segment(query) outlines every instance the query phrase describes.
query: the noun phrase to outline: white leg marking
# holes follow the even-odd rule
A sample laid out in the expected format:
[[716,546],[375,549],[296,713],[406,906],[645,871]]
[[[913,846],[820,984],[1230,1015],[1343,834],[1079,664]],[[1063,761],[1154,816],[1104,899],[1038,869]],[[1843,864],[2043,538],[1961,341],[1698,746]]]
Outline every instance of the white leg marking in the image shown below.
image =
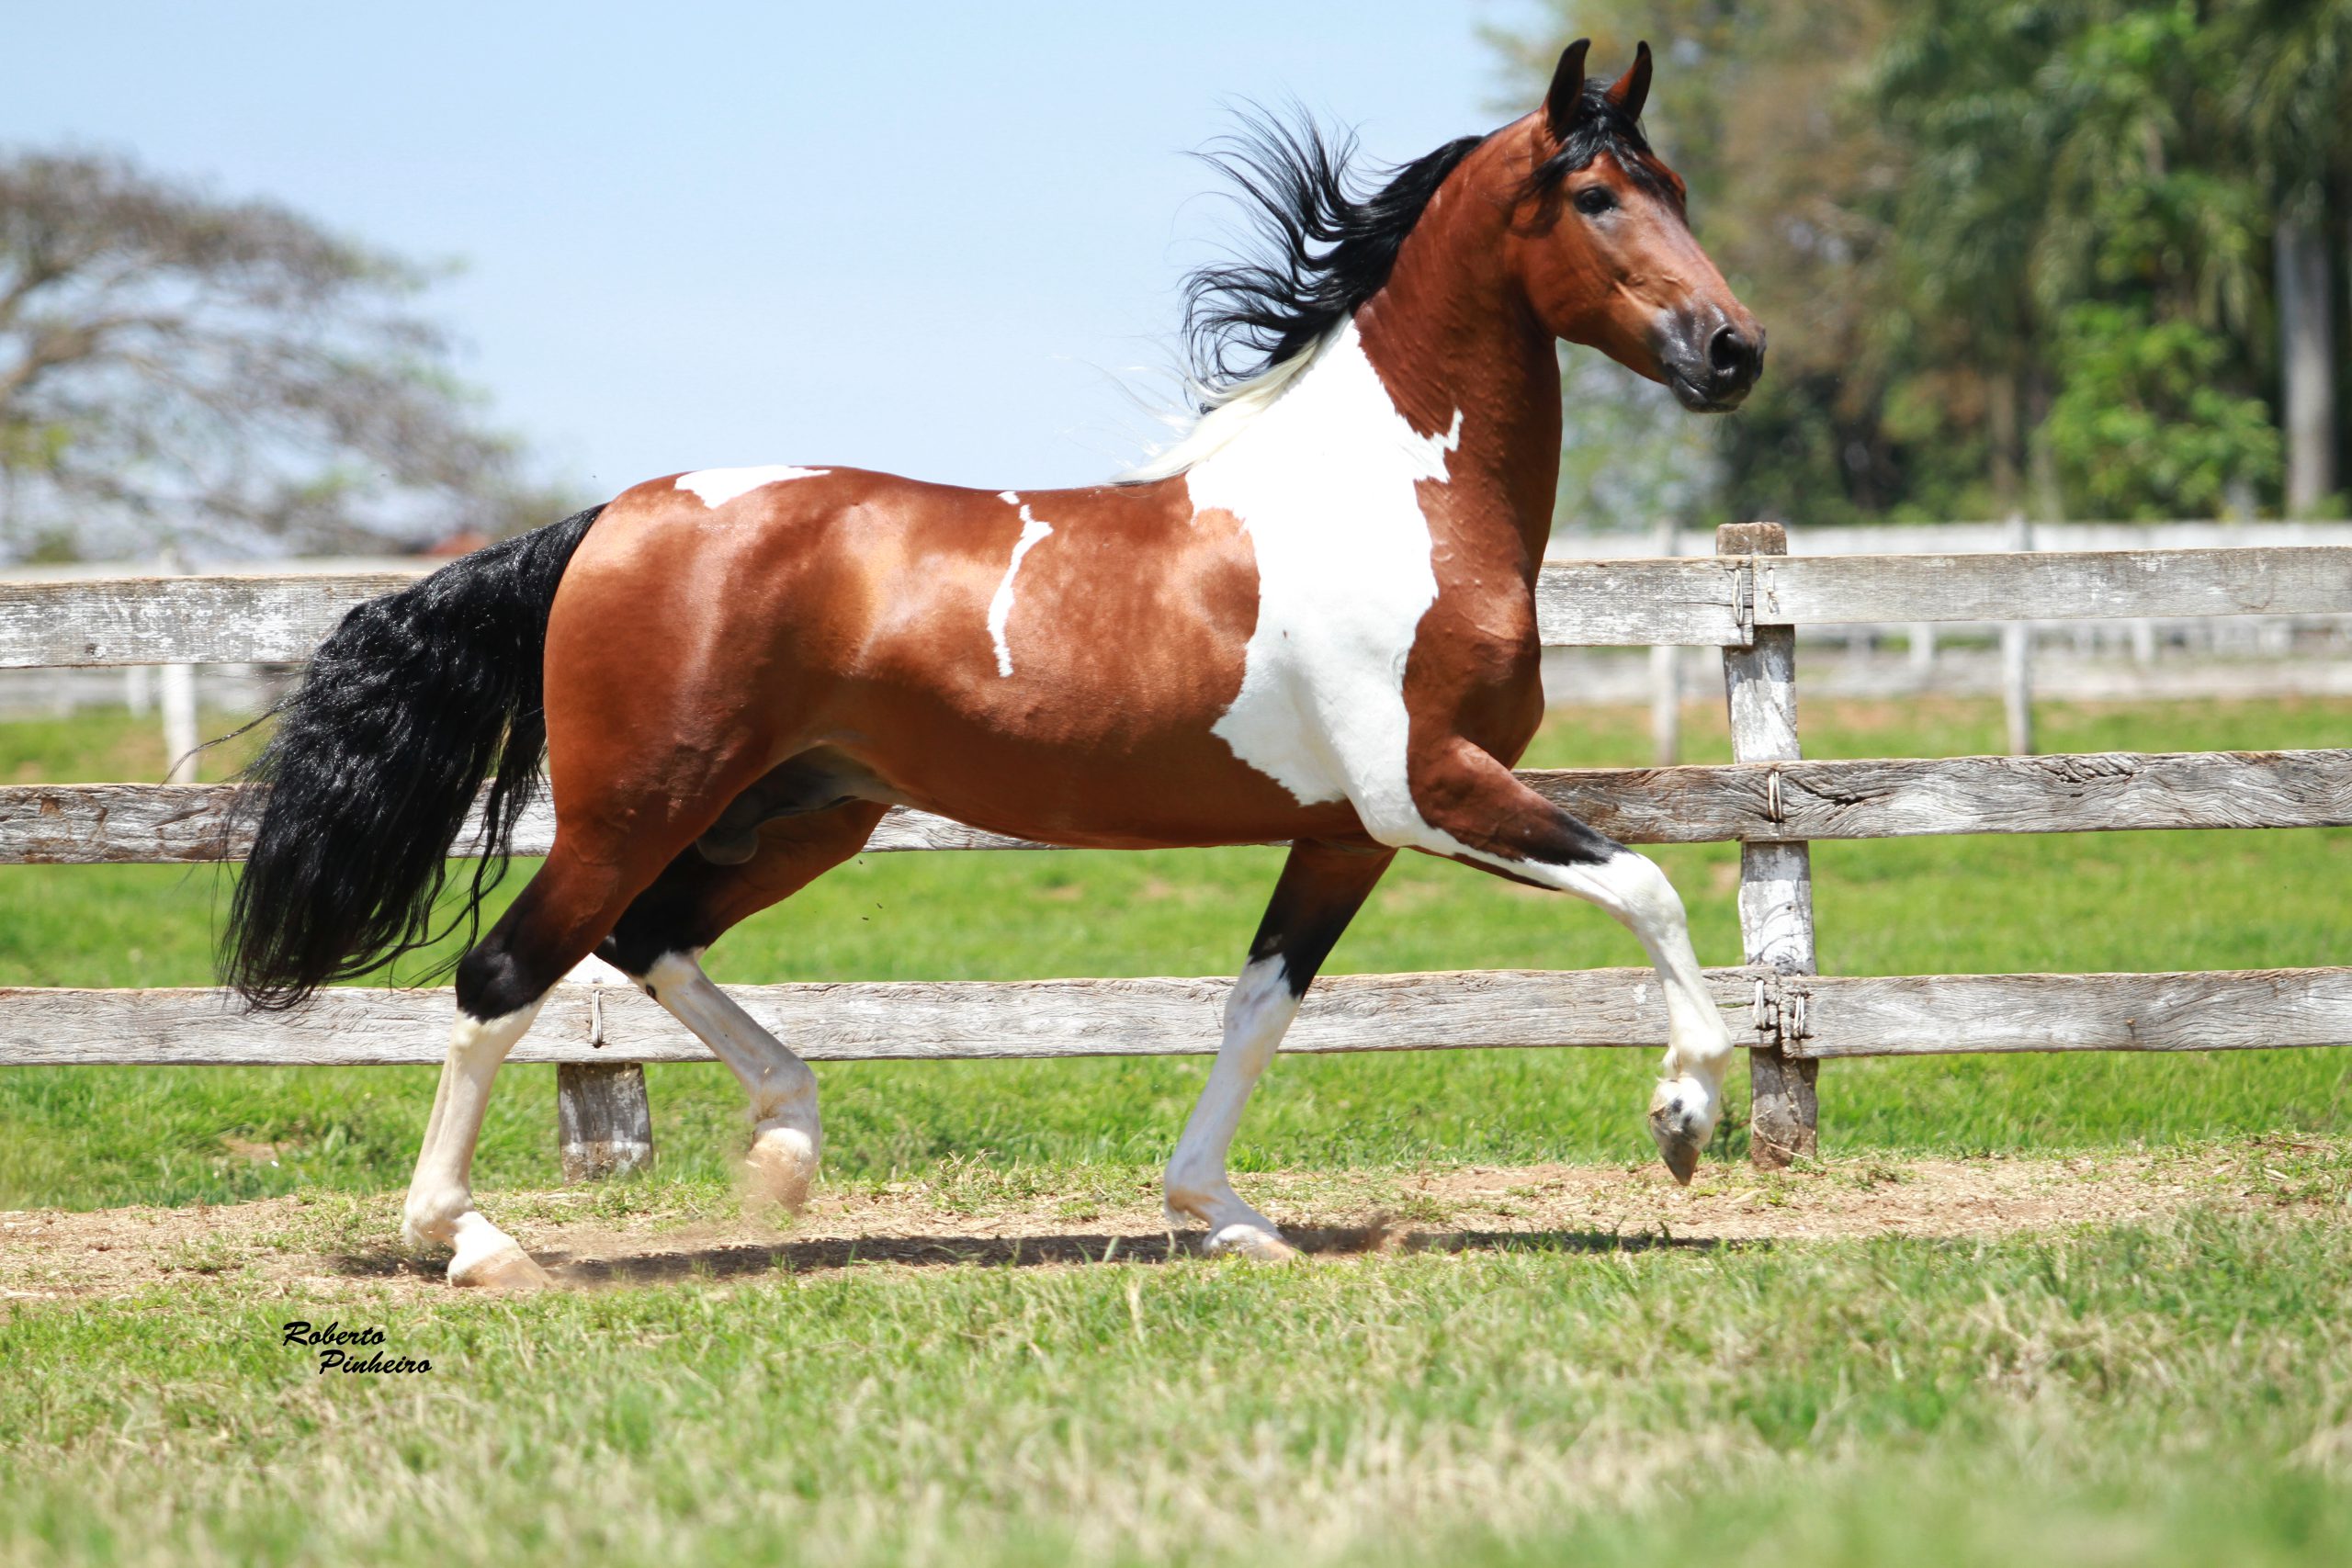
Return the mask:
[[1208,1250],[1276,1261],[1296,1256],[1271,1220],[1240,1200],[1230,1186],[1227,1169],[1227,1153],[1250,1095],[1298,1010],[1299,998],[1291,993],[1284,960],[1279,954],[1249,963],[1227,997],[1220,1050],[1202,1095],[1186,1125],[1167,1171],[1164,1188],[1166,1210],[1170,1222],[1197,1221],[1208,1227]]
[[807,1064],[759,1024],[700,969],[697,952],[665,953],[650,967],[642,982],[656,1000],[712,1049],[734,1072],[749,1095],[753,1134],[746,1171],[760,1194],[794,1211],[804,1203],[819,1167],[822,1143],[816,1077]]
[[820,476],[831,471],[778,465],[706,469],[681,475],[673,481],[675,490],[695,493],[707,508],[714,510],[753,490],[773,483]]
[[[1014,581],[1024,557],[1035,545],[1053,533],[1052,525],[1036,519],[1028,504],[1021,504],[1018,513],[1023,525],[1002,580],[989,604],[987,619],[1000,677],[1009,678],[1014,671],[1008,643],[1009,618],[1013,606]],[[1012,499],[1012,492],[1006,492],[1006,499]]]
[[1684,1180],[1721,1117],[1724,1084],[1734,1052],[1730,1032],[1709,994],[1690,940],[1684,907],[1664,873],[1645,857],[1628,849],[1601,863],[1558,865],[1510,861],[1469,851],[1475,858],[1593,902],[1626,926],[1642,943],[1660,978],[1668,1011],[1669,1038],[1650,1110],[1650,1124],[1670,1168]]
[[541,1004],[537,1000],[495,1020],[481,1021],[458,1012],[426,1133],[404,1206],[402,1237],[413,1248],[447,1245],[455,1248],[447,1277],[456,1285],[528,1286],[547,1283],[545,1275],[514,1241],[489,1222],[474,1206],[469,1188],[470,1165],[494,1075],[510,1050],[527,1030]]

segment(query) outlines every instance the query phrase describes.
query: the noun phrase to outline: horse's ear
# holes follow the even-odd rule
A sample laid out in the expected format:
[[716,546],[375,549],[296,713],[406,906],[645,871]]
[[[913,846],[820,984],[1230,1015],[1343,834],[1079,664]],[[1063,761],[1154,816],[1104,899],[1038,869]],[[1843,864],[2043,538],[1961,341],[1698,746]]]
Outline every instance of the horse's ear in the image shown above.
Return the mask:
[[1547,94],[1545,107],[1546,123],[1555,140],[1566,141],[1576,120],[1585,75],[1585,61],[1590,43],[1589,38],[1577,39],[1564,51]]
[[1638,121],[1645,105],[1652,76],[1652,53],[1646,40],[1638,43],[1635,62],[1608,90],[1606,96],[1611,104],[1623,112],[1628,119]]

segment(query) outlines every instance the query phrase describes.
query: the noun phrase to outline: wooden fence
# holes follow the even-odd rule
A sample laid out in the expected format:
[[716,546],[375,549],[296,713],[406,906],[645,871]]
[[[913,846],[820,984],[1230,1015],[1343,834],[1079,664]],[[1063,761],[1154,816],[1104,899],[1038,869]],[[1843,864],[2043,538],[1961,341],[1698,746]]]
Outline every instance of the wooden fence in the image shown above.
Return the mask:
[[[1707,646],[1722,650],[1736,760],[1731,765],[1523,773],[1522,778],[1569,810],[1625,842],[1740,841],[1743,965],[1709,971],[1717,1001],[1750,1049],[1756,1159],[1778,1164],[1814,1147],[1817,1064],[1829,1057],[1972,1052],[2226,1049],[2352,1043],[2352,968],[2180,974],[1835,977],[1815,975],[1808,840],[1971,833],[2352,825],[2352,750],[1807,761],[1800,752],[1793,636],[1803,625],[2352,613],[2352,546],[1792,558],[1777,524],[1720,529],[1715,557],[1547,562],[1537,589],[1540,629],[1549,646]],[[1000,983],[804,984],[729,987],[756,1017],[812,1060],[1212,1054],[1228,976]],[[0,988],[0,1063],[339,1065],[438,1062],[450,1016],[447,992],[337,987],[292,1017],[245,1015],[216,990]],[[300,660],[352,604],[410,581],[406,573],[0,583],[0,668]],[[1330,976],[1312,989],[1284,1049],[1306,1052],[1555,1046],[1663,1047],[1665,1009],[1647,969]],[[710,1059],[705,1048],[630,987],[579,979],[558,987],[514,1060],[560,1063],[560,1134],[570,1176],[641,1164],[652,1148],[640,1064]],[[29,784],[0,787],[0,863],[189,863],[238,857],[220,785]],[[887,817],[869,848],[878,852],[1045,849],[901,808]],[[550,824],[543,805],[524,821],[517,850],[544,850]]]
[[[1801,623],[1800,638],[1813,654],[1837,653],[1813,668],[1807,684],[1812,693],[1903,698],[1929,693],[1996,694],[2004,700],[2008,751],[2033,752],[2033,704],[2038,694],[2091,699],[2159,700],[2352,694],[2352,615],[2295,613],[2170,620],[2154,616],[2079,616],[1982,625],[1928,622]],[[2024,550],[2098,551],[2352,546],[2352,522],[2028,523],[2015,517],[2006,523],[1941,523],[1808,528],[1790,545],[1798,555],[1942,555]],[[1563,649],[1546,659],[1546,683],[1556,698],[1582,703],[1649,702],[1655,761],[1661,766],[1679,761],[1681,706],[1705,681],[1673,647],[1652,649],[1645,676],[1623,657]],[[1556,558],[1669,557],[1707,553],[1702,537],[1666,519],[1645,534],[1558,532],[1549,547]]]

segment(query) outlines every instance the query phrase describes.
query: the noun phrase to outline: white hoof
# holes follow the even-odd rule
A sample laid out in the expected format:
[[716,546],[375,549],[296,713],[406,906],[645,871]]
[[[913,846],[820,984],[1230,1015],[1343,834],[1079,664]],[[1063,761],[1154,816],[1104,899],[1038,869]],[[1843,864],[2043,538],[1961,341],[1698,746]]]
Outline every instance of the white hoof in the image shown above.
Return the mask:
[[1648,1113],[1648,1125],[1662,1159],[1679,1185],[1688,1185],[1720,1116],[1720,1100],[1713,1090],[1698,1077],[1686,1076],[1658,1083]]
[[1286,1263],[1299,1260],[1302,1255],[1274,1230],[1244,1223],[1227,1225],[1213,1233],[1204,1244],[1204,1253],[1213,1257],[1235,1257],[1263,1263]]
[[514,1291],[544,1289],[553,1283],[547,1274],[515,1242],[475,1213],[458,1221],[456,1250],[447,1273],[451,1285],[465,1288]]
[[553,1283],[548,1275],[518,1247],[511,1244],[507,1247],[462,1268],[454,1258],[448,1272],[449,1282],[456,1287],[501,1291],[533,1291],[548,1288]]
[[758,1127],[745,1162],[744,1178],[748,1193],[757,1201],[773,1203],[797,1214],[804,1206],[820,1166],[820,1145],[817,1138],[799,1127],[769,1122]]

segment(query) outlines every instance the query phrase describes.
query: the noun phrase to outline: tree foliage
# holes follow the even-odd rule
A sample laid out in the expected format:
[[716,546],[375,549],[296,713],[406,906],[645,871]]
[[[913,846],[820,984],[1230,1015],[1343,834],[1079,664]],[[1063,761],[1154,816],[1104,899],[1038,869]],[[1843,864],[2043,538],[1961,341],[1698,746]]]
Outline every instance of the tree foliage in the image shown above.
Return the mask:
[[33,152],[0,158],[0,557],[132,552],[172,542],[228,550],[328,550],[433,539],[469,530],[497,535],[551,517],[554,502],[520,480],[514,445],[481,427],[476,400],[449,374],[447,339],[411,308],[428,278],[417,268],[271,203],[225,201],[112,156]]
[[[1717,506],[1736,515],[1802,515],[1809,521],[2001,515],[2188,516],[2279,502],[2284,452],[2277,418],[2279,359],[2270,249],[2283,220],[2320,224],[2340,248],[2352,202],[2352,0],[1554,0],[1549,26],[1496,41],[1530,78],[1569,36],[1593,35],[1597,59],[1623,56],[1642,34],[1664,45],[1652,137],[1691,181],[1698,231],[1771,331],[1770,368],[1747,412],[1708,434]],[[1569,487],[1567,509],[1605,499]]]

